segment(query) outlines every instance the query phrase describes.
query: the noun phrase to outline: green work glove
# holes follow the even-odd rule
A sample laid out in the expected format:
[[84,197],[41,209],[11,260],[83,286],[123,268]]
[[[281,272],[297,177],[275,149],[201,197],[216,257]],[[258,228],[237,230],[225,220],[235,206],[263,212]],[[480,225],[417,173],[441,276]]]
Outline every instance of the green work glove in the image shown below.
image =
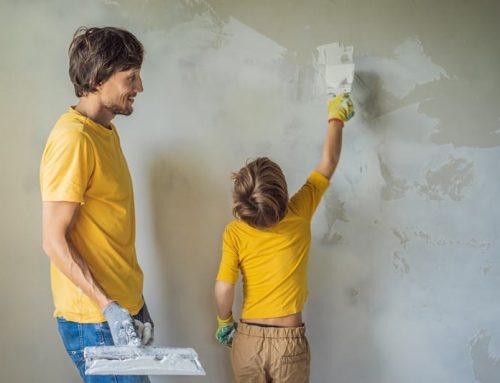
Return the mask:
[[342,124],[350,119],[354,116],[354,107],[352,101],[348,93],[342,93],[333,98],[329,100],[328,105],[328,123],[332,120],[339,120]]
[[232,313],[229,318],[225,319],[221,319],[218,315],[217,317],[218,327],[216,331],[215,336],[216,340],[221,344],[225,344],[226,346],[231,347],[232,345],[233,338],[237,325],[234,321]]

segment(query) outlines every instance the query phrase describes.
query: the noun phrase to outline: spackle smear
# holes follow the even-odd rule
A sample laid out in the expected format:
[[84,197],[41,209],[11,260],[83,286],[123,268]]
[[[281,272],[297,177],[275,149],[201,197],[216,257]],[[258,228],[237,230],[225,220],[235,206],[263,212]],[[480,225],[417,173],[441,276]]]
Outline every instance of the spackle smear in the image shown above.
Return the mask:
[[382,81],[382,87],[397,98],[402,99],[415,89],[418,85],[422,85],[443,78],[441,77],[449,78],[445,70],[440,66],[434,63],[429,56],[425,54],[421,42],[416,38],[410,38],[400,45],[394,50],[394,57],[390,58],[371,56],[364,56],[355,61],[356,71],[361,77],[373,75],[379,77]]

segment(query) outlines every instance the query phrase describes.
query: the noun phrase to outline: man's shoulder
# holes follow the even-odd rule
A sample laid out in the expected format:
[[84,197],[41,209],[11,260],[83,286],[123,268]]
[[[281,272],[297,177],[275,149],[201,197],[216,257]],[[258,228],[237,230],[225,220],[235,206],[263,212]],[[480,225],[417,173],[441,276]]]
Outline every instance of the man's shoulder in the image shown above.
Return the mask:
[[83,131],[85,128],[85,121],[76,114],[71,112],[72,111],[68,111],[60,115],[60,116],[56,122],[54,127],[62,130],[66,130],[71,129]]
[[88,138],[88,130],[84,122],[73,114],[69,112],[65,112],[67,113],[62,114],[56,122],[50,134],[50,139],[80,140]]

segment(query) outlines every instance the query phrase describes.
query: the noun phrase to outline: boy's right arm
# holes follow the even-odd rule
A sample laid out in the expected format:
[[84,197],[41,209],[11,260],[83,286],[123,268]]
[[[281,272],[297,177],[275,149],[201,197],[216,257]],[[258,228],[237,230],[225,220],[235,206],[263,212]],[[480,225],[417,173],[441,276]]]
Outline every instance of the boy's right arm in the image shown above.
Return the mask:
[[328,128],[323,147],[322,157],[315,171],[317,171],[328,179],[331,179],[334,172],[339,161],[342,143],[342,132],[344,124],[347,121],[354,115],[354,108],[351,100],[348,94],[339,94],[328,102]]
[[231,347],[233,337],[236,326],[232,313],[232,308],[234,300],[234,295],[235,287],[233,284],[223,281],[217,280],[215,286],[215,298],[217,310],[217,322],[218,326],[215,335],[216,340],[220,343]]

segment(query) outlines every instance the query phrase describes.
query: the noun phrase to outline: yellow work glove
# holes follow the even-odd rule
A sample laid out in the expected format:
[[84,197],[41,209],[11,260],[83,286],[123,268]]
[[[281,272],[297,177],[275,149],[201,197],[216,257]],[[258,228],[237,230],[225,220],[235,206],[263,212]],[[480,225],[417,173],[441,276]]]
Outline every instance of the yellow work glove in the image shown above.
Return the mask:
[[216,340],[221,344],[225,344],[226,346],[231,347],[233,338],[237,325],[234,321],[232,313],[229,318],[225,319],[221,319],[218,315],[217,317],[218,327],[216,331],[215,336]]
[[342,124],[352,118],[354,114],[354,107],[352,101],[348,93],[342,93],[333,98],[329,100],[328,105],[328,123],[332,120],[339,120]]

